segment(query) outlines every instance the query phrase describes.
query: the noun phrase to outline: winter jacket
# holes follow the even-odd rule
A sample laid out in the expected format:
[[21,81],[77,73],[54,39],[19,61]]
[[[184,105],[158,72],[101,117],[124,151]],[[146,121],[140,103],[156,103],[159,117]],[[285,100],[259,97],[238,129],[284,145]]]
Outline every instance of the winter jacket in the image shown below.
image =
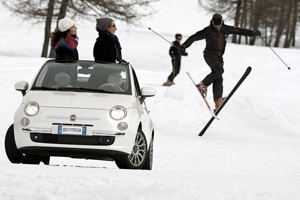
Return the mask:
[[78,60],[79,58],[77,49],[78,41],[77,43],[77,38],[73,37],[67,37],[65,38],[61,38],[59,42],[55,45],[56,59],[57,60]]
[[225,25],[225,24],[222,26],[220,31],[216,30],[212,23],[209,26],[189,37],[183,44],[185,47],[189,47],[193,42],[199,40],[206,39],[206,47],[204,51],[204,55],[212,55],[223,56],[224,52],[225,52],[226,42],[227,39],[229,34],[236,34],[248,36],[253,36],[254,32],[251,30],[243,29],[232,26]]
[[170,55],[172,59],[181,59],[182,54],[183,56],[187,56],[187,53],[182,51],[180,48],[180,43],[176,41],[173,41],[173,45],[170,47],[169,51],[169,55]]
[[99,61],[114,62],[118,61],[122,59],[121,51],[121,47],[117,37],[113,35],[107,31],[98,31],[99,35],[94,45],[93,53],[95,61]]

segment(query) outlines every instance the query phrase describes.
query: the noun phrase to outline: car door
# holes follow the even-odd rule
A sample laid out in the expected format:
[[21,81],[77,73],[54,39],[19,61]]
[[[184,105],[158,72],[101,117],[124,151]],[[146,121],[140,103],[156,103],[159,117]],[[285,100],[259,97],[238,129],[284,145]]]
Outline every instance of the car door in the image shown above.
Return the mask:
[[138,99],[137,104],[138,111],[141,118],[143,129],[144,133],[146,130],[148,134],[149,132],[147,131],[151,131],[152,127],[152,123],[149,114],[149,110],[147,109],[145,101],[141,102],[142,100],[141,90],[139,84],[136,74],[134,70],[135,69],[132,69],[133,75],[134,83],[136,94],[135,94]]

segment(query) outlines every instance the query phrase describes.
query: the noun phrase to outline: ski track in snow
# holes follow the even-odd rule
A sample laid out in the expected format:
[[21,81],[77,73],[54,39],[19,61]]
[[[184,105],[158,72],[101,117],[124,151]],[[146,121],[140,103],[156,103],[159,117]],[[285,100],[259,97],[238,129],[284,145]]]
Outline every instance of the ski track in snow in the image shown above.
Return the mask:
[[[169,45],[147,30],[133,29],[129,32],[119,29],[117,33],[122,44],[124,58],[132,63],[136,70],[141,86],[149,86],[157,89],[157,96],[145,100],[155,126],[154,162],[153,171],[119,170],[113,162],[63,158],[51,158],[50,165],[13,165],[7,159],[4,148],[4,139],[6,131],[12,122],[14,113],[22,99],[21,93],[14,90],[14,83],[23,80],[31,82],[40,67],[47,59],[39,58],[42,36],[37,32],[43,26],[36,26],[28,29],[29,25],[21,24],[15,19],[10,22],[21,27],[16,28],[8,23],[8,14],[3,13],[0,22],[6,26],[6,30],[0,33],[0,43],[3,48],[0,52],[0,86],[1,94],[0,153],[0,200],[26,200],[107,199],[139,199],[143,200],[158,199],[238,199],[299,199],[300,171],[300,124],[300,108],[298,104],[300,96],[300,87],[299,50],[274,48],[293,70],[288,70],[268,48],[228,44],[225,55],[224,94],[228,94],[248,65],[253,67],[252,72],[219,114],[220,120],[215,120],[202,138],[198,134],[210,118],[210,114],[199,94],[185,73],[189,72],[197,83],[210,71],[202,56],[204,41],[195,42],[188,50],[189,56],[182,58],[181,72],[175,80],[176,85],[169,87],[161,86],[171,71],[171,63],[168,53]],[[80,37],[78,50],[81,59],[92,59],[92,49],[96,33],[89,30],[94,30],[94,23],[78,24]],[[20,36],[21,43],[16,47],[12,45],[15,31],[27,28],[25,35]],[[210,105],[213,106],[211,86],[209,87],[208,98]],[[167,35],[168,39],[172,40],[173,35]]]

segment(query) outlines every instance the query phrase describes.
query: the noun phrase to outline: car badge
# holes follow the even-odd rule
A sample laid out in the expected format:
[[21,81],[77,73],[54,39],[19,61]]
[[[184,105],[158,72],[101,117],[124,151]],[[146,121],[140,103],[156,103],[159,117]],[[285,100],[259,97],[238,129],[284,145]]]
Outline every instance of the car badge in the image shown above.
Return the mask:
[[71,120],[69,121],[76,121],[76,115],[72,114],[74,115],[71,115],[69,119]]

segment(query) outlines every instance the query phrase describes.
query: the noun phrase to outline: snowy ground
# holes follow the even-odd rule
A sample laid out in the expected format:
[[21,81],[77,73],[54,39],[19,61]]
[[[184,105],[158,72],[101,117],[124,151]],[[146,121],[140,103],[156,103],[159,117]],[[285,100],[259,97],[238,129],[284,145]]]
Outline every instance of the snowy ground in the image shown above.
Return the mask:
[[[125,31],[120,28],[117,33],[123,47],[124,59],[129,60],[136,69],[141,86],[151,86],[157,90],[157,96],[146,100],[155,125],[154,166],[152,171],[141,171],[119,170],[113,162],[96,161],[64,158],[53,158],[49,166],[12,165],[6,157],[3,143],[6,130],[12,122],[14,113],[22,98],[21,93],[14,90],[14,83],[21,80],[31,81],[36,72],[46,59],[40,58],[43,25],[33,26],[11,17],[7,11],[0,7],[0,47],[0,86],[1,96],[0,151],[0,199],[3,200],[76,199],[138,199],[142,200],[157,199],[262,199],[300,199],[300,177],[300,108],[298,104],[300,97],[300,86],[299,49],[275,49],[293,70],[289,71],[268,48],[228,44],[225,56],[224,93],[227,94],[248,66],[252,66],[253,70],[248,78],[219,115],[220,121],[215,120],[203,137],[196,136],[210,118],[210,114],[186,74],[187,70],[198,83],[209,71],[202,57],[204,41],[198,42],[188,49],[189,57],[183,58],[181,74],[175,79],[176,84],[170,88],[160,86],[166,79],[171,69],[168,51],[169,45],[146,29],[132,27]],[[97,35],[92,23],[78,22],[78,30],[80,39],[78,48],[81,59],[92,59],[92,46]],[[157,24],[158,29],[169,39],[173,39],[174,28],[171,20]],[[183,26],[182,33],[191,34],[198,30],[196,26],[188,30]],[[182,6],[179,2],[174,8],[182,12]],[[211,90],[209,90],[208,98],[213,105]],[[157,6],[163,7],[169,0],[165,0]],[[165,33],[160,27],[165,23]],[[175,19],[184,24],[184,19]],[[155,25],[150,24],[154,30]],[[196,9],[191,15],[195,15]]]

